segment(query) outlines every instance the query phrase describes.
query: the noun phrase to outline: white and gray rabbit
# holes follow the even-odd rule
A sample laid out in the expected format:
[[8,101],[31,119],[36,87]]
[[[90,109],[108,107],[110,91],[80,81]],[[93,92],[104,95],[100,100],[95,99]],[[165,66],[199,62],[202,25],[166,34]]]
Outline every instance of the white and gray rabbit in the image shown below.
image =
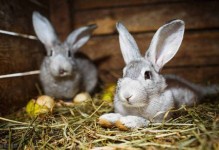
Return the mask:
[[44,59],[41,65],[40,72],[40,78],[45,94],[52,96],[56,98],[70,99],[75,96],[78,92],[83,91],[92,92],[97,84],[97,70],[95,66],[87,57],[83,56],[77,56],[76,52],[90,39],[92,32],[96,27],[96,25],[92,25],[79,28],[72,32],[67,38],[64,42],[60,42],[51,23],[43,16],[37,12],[33,12],[32,20],[34,29],[38,38],[44,45],[47,51],[47,55]]
[[123,77],[118,80],[116,93],[114,100],[114,105],[115,113],[103,114],[99,119],[99,123],[106,126],[115,125],[119,127],[124,126],[126,128],[138,128],[147,126],[149,122],[162,122],[165,114],[167,112],[172,108],[178,108],[184,104],[188,106],[191,106],[198,102],[204,95],[217,93],[219,89],[217,86],[203,87],[189,82],[177,76],[171,75],[164,76],[159,73],[165,64],[172,59],[177,52],[181,44],[183,38],[185,26],[183,20],[174,20],[164,25],[157,30],[147,51],[144,57],[141,56],[139,49],[134,39],[122,23],[117,23],[116,27],[119,33],[119,39],[121,51],[126,65],[123,70]]

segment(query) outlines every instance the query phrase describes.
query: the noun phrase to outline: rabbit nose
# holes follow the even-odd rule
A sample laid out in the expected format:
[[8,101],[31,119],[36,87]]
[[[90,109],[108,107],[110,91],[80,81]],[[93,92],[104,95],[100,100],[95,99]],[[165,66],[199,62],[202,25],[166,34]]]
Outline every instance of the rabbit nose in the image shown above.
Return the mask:
[[126,101],[129,102],[130,102],[130,97],[131,99],[132,95],[125,97]]
[[59,72],[59,74],[64,74],[66,71],[64,69],[60,69]]

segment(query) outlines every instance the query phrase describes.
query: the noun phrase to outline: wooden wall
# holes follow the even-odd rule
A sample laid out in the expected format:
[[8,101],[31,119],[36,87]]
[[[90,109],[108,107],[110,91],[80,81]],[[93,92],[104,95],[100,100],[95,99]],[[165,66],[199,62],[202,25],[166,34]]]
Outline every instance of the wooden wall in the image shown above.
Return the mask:
[[[44,48],[39,41],[17,36],[0,33],[0,75],[38,70],[44,54]],[[32,0],[0,0],[0,30],[13,32],[18,33],[31,35],[35,35],[32,25],[32,12],[35,10],[39,11],[45,15],[49,16],[48,2],[43,0],[34,1]],[[33,75],[31,76],[18,77],[12,78],[0,79],[0,115],[8,114],[14,110],[23,106],[24,106],[29,99],[35,96],[37,96],[38,92],[35,84],[39,84],[38,79],[38,75]]]
[[124,64],[119,47],[118,36],[115,27],[115,23],[118,21],[122,21],[133,35],[137,41],[143,55],[144,54],[149,45],[151,39],[156,30],[166,22],[173,19],[181,19],[185,21],[186,25],[186,30],[184,39],[180,50],[172,61],[168,63],[162,72],[165,73],[173,73],[184,77],[192,81],[205,84],[206,83],[219,83],[219,1],[207,0],[209,1],[199,0],[105,0],[75,0],[72,6],[72,24],[75,28],[92,23],[96,23],[98,27],[93,38],[89,41],[87,45],[82,48],[82,51],[90,56],[94,60],[105,57],[109,57],[99,65],[101,79],[106,82],[115,82],[121,75]]
[[[124,63],[119,46],[118,35],[115,29],[115,23],[120,20],[124,23],[135,38],[143,55],[147,49],[153,35],[157,29],[167,21],[178,18],[183,19],[186,23],[186,30],[184,40],[179,52],[173,60],[166,65],[162,72],[165,73],[172,73],[180,75],[192,81],[205,84],[208,83],[219,83],[219,1],[213,0],[114,0],[47,0],[0,0],[0,30],[31,35],[35,35],[33,30],[31,18],[33,10],[41,11],[40,12],[50,18],[62,40],[74,29],[78,27],[90,24],[95,23],[99,26],[91,40],[80,50],[85,53],[93,60],[101,60],[98,65],[100,78],[104,83],[115,82],[121,76]],[[13,36],[0,32],[0,75],[37,70],[38,70],[41,62],[45,53],[43,45],[38,40],[34,40],[18,36]],[[39,85],[38,75],[28,76],[4,79],[0,79],[0,115],[8,114],[15,109],[25,105],[28,100],[39,94],[35,85]]]

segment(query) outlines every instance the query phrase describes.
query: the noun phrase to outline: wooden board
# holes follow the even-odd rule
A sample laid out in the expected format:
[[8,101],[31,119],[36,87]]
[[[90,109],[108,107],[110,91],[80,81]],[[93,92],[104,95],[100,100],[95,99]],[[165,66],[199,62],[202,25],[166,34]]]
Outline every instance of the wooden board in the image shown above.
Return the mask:
[[109,34],[116,33],[115,24],[118,21],[122,21],[128,28],[132,32],[137,32],[154,31],[156,30],[167,21],[178,18],[184,20],[186,24],[186,29],[200,29],[219,28],[219,1],[204,1],[198,2],[192,1],[194,2],[188,2],[170,3],[166,4],[164,3],[153,5],[143,5],[131,7],[116,8],[91,10],[83,11],[79,11],[72,13],[73,18],[74,22],[73,21],[73,26],[77,27],[82,26],[89,24],[96,23],[99,29],[95,30],[95,34]]
[[36,87],[37,83],[39,86],[38,75],[35,75],[33,76],[18,77],[14,78],[0,79],[0,116],[12,113],[13,112],[20,108],[25,106],[30,99],[35,98],[38,94],[38,92]]
[[[180,49],[176,55],[167,65],[168,67],[197,66],[219,65],[219,31],[214,31],[190,32],[186,32]],[[90,41],[83,47],[82,46],[81,51],[87,54],[93,60],[104,58],[99,65],[100,69],[113,70],[121,69],[124,65],[124,62],[121,53],[119,45],[118,35],[112,35],[110,36],[100,36],[92,37]],[[134,34],[134,38],[135,38],[138,44],[141,51],[142,55],[144,55],[146,50],[148,47],[154,33],[142,33],[140,34]]]
[[[43,45],[39,41],[33,40],[17,37],[5,35],[0,34],[0,42],[1,40],[0,49],[0,75],[30,71],[37,70],[40,68],[40,65],[44,56],[45,51]],[[36,88],[36,83],[39,85],[38,75],[30,75],[32,76],[19,77],[0,79],[0,115],[10,114],[11,112],[25,106],[27,101],[34,97],[38,95],[38,92]]]
[[[211,84],[219,84],[219,66],[203,66],[199,67],[186,67],[164,68],[161,73],[164,74],[174,74],[184,78],[192,82],[203,84],[205,85],[210,83]],[[120,70],[100,70],[100,79],[105,83],[116,83],[118,79],[122,77],[122,69],[118,69]]]
[[70,1],[62,0],[50,0],[50,15],[51,21],[53,25],[56,30],[59,37],[61,41],[64,41],[66,38],[70,33],[73,29],[71,25],[70,9]]
[[11,1],[5,0],[1,0],[0,3],[0,12],[1,10],[0,17],[0,21],[1,19],[0,25],[0,29],[3,30],[4,30],[26,34],[34,34],[32,24],[32,12],[34,11],[38,11],[44,14],[44,15],[48,15],[49,9],[48,5],[49,5],[47,1],[41,0],[9,0]]
[[187,67],[169,68],[167,67],[162,70],[162,74],[175,74],[180,76],[188,80],[196,83],[209,84],[219,84],[219,65],[217,66],[209,66],[191,67]]
[[127,6],[139,5],[146,4],[152,4],[157,3],[155,4],[162,2],[167,3],[172,2],[179,1],[181,0],[75,0],[73,5],[75,10],[93,9],[100,8],[116,7]]
[[[43,45],[37,40],[32,40],[24,38],[17,36],[13,36],[4,34],[0,34],[0,42],[1,40],[0,49],[0,75],[24,72],[29,71],[38,70],[42,61],[43,57],[45,53]],[[18,33],[35,35],[33,30],[32,19],[32,11],[38,11],[44,15],[49,17],[49,2],[42,0],[26,0],[28,1],[20,0],[1,0],[0,3],[0,30],[4,30]],[[31,98],[38,95],[35,83],[39,83],[38,79],[38,75],[31,75],[33,76],[18,77],[12,78],[0,79],[0,115],[7,114],[11,113],[14,110],[26,105],[26,102]]]
[[32,40],[18,37],[11,36],[0,34],[0,42],[1,40],[0,49],[0,64],[1,68],[0,71],[0,75],[8,74],[12,73],[23,72],[27,71],[38,70],[45,54],[45,51],[43,46],[40,42],[36,40]]

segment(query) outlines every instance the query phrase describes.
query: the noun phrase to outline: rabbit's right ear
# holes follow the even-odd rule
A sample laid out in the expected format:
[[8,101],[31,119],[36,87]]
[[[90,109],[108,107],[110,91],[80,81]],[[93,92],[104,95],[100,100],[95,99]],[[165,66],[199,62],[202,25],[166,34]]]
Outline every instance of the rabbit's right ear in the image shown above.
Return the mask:
[[185,26],[184,22],[181,20],[174,20],[164,25],[158,29],[153,38],[149,48],[147,52],[146,53],[145,57],[151,61],[155,66],[155,68],[159,71],[168,61],[172,59],[177,52],[181,44],[183,38]]
[[124,25],[122,23],[118,22],[116,25],[116,27],[119,33],[119,41],[121,50],[125,63],[128,64],[130,62],[139,58],[141,58],[141,53],[140,55],[139,49],[137,45],[137,44],[132,36],[128,31]]
[[70,48],[72,52],[75,52],[81,47],[89,40],[94,29],[95,29],[98,27],[94,24],[92,24],[87,26],[81,27],[75,30],[71,33],[70,34],[67,38],[65,42]]
[[43,16],[38,12],[34,11],[32,16],[33,26],[36,34],[39,40],[47,47],[51,47],[56,43],[59,41],[56,34],[54,29],[49,21]]

